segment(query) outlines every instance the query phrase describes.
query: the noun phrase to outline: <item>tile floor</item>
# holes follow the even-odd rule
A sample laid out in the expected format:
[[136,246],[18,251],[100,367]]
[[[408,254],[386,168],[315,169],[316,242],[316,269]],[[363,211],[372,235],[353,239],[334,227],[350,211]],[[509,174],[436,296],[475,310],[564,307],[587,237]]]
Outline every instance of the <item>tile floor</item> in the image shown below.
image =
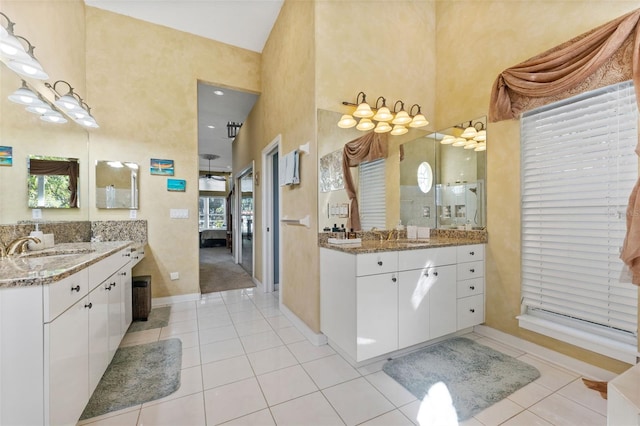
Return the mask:
[[[142,425],[301,425],[371,425],[398,426],[415,424],[420,401],[381,371],[382,361],[355,369],[328,345],[315,347],[279,312],[277,294],[265,294],[255,288],[204,295],[200,301],[173,304],[169,326],[163,328],[127,334],[121,345],[131,345],[175,337],[182,339],[183,348],[181,386],[175,393],[164,398],[85,421],[80,424],[129,426]],[[596,392],[586,389],[577,373],[558,365],[553,365],[532,355],[474,333],[467,336],[537,367],[542,374],[539,379],[463,423],[464,426],[491,425],[606,425],[606,402]]]

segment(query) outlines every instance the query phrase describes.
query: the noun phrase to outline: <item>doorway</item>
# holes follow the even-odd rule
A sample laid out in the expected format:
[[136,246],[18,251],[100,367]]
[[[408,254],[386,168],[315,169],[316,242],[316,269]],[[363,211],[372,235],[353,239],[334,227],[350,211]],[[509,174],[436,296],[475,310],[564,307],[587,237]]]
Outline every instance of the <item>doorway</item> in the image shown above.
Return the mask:
[[234,250],[236,261],[243,269],[253,277],[254,259],[254,245],[253,241],[254,225],[254,183],[253,164],[240,173],[236,182],[236,188],[237,212],[235,221]]
[[280,275],[280,199],[279,168],[280,134],[262,151],[262,162],[264,174],[264,181],[262,197],[264,205],[263,212],[263,221],[265,231],[263,241],[263,276],[264,280],[263,284],[265,292],[279,291]]

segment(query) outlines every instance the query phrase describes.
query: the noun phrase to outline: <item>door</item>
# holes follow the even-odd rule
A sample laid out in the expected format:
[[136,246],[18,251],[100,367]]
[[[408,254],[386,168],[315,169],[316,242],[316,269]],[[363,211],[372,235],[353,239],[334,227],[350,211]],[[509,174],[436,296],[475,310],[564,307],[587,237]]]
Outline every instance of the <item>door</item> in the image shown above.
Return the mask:
[[279,290],[280,256],[280,200],[279,167],[280,136],[278,135],[262,152],[262,161],[264,177],[264,183],[262,191],[263,209],[263,221],[264,237],[262,241],[263,263],[263,283],[265,292],[271,292],[275,290]]
[[237,182],[237,197],[238,213],[236,216],[236,239],[237,243],[234,244],[236,256],[236,262],[253,277],[253,254],[254,215],[254,182],[253,165],[243,171],[239,176]]

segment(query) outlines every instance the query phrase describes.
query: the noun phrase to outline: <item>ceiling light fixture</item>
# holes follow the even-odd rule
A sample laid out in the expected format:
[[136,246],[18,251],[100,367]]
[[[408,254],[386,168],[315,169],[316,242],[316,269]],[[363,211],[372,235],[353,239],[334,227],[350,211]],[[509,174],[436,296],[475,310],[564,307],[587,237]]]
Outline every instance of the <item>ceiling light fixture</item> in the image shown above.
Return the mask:
[[208,172],[209,173],[204,176],[206,179],[210,179],[224,181],[227,179],[223,176],[217,175],[213,175],[211,172],[211,167],[210,163],[212,159],[213,160],[220,158],[220,156],[216,154],[200,154],[201,158],[206,159],[207,159],[209,164],[208,167]]
[[242,126],[242,123],[230,122],[227,123],[228,138],[235,138],[237,135],[239,130]]
[[210,129],[214,129],[216,127],[213,125],[208,125],[207,127]]
[[[358,130],[365,131],[373,130],[377,133],[385,133],[389,132],[393,135],[402,135],[408,132],[407,125],[412,128],[420,128],[428,125],[429,123],[421,112],[421,107],[417,104],[412,105],[408,114],[404,107],[404,102],[400,100],[395,102],[393,113],[386,105],[386,98],[381,96],[377,98],[375,106],[373,108],[366,102],[366,94],[363,92],[358,92],[355,103],[343,101],[342,104],[348,106],[356,107],[352,114],[343,114],[337,125],[341,128],[351,128],[355,126]],[[412,115],[415,108],[417,108],[416,114]],[[361,119],[358,122],[354,117]]]
[[[91,109],[85,101],[75,92],[73,87],[67,82],[63,80],[58,80],[52,85],[45,81],[45,86],[51,90],[54,94],[56,99],[54,104],[77,123],[85,127],[92,128],[98,128],[99,126],[94,118],[91,114]],[[68,87],[66,94],[62,95],[55,87],[62,83]]]
[[220,90],[214,90],[213,94],[214,93],[216,95],[220,96],[224,95],[224,92]]
[[[23,76],[45,81],[49,77],[33,53],[35,48],[26,38],[14,34],[14,24],[6,14],[0,12],[0,16],[6,18],[7,24],[1,27],[0,34],[0,58],[10,69]],[[26,50],[24,44],[24,43],[26,43]]]

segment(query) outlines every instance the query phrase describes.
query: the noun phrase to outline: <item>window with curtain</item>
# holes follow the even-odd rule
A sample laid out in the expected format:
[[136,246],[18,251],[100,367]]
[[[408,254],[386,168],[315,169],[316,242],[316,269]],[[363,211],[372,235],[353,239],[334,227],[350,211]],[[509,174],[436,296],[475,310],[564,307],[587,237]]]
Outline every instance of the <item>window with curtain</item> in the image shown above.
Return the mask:
[[374,227],[381,229],[386,229],[386,201],[385,196],[386,192],[385,179],[385,159],[380,159],[359,164],[359,204],[361,224],[362,230],[369,230]]
[[522,314],[519,318],[520,326],[629,363],[635,363],[637,336],[637,287],[624,278],[623,263],[619,257],[625,235],[627,199],[638,176],[638,161],[634,150],[637,143],[637,105],[632,82],[626,82],[587,93],[533,110],[524,114],[521,121],[522,251]]
[[218,229],[225,230],[227,229],[226,220],[226,201],[225,197],[219,197],[214,196],[210,197],[199,197],[199,225],[200,229]]

